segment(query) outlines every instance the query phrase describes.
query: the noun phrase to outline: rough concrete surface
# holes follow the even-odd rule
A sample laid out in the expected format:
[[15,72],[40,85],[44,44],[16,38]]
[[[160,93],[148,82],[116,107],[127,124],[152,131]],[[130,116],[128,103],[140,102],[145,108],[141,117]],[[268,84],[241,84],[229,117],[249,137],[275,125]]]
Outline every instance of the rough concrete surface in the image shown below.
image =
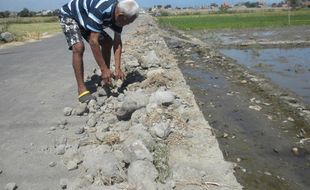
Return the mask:
[[241,189],[233,173],[233,164],[224,160],[216,139],[208,123],[204,118],[196,103],[192,92],[186,84],[173,56],[160,35],[160,31],[151,17],[142,14],[126,31],[124,37],[123,70],[128,74],[124,82],[115,81],[109,92],[102,94],[102,88],[98,86],[98,70],[92,70],[95,66],[94,61],[88,49],[84,59],[87,84],[97,98],[97,101],[90,101],[86,107],[77,103],[74,77],[70,62],[70,52],[66,50],[64,36],[58,36],[22,46],[1,50],[0,77],[2,93],[0,101],[0,141],[1,145],[0,160],[0,186],[4,187],[11,182],[17,183],[18,189],[40,190],[45,189],[143,189],[147,190],[156,189]]

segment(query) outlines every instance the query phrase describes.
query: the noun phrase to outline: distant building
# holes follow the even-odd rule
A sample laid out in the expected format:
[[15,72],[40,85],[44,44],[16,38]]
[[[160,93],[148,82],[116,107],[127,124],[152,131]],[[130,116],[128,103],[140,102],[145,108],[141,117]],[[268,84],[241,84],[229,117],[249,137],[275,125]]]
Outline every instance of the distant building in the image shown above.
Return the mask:
[[301,0],[301,5],[305,7],[310,7],[310,0]]
[[51,10],[43,10],[39,12],[35,15],[38,16],[45,16],[53,14],[53,11]]

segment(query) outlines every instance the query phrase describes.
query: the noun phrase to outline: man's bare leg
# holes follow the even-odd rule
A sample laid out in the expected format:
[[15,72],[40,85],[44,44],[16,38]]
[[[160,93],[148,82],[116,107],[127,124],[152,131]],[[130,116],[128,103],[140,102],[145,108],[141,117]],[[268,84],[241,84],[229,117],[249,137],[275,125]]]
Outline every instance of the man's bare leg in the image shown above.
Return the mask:
[[78,94],[80,94],[86,91],[87,90],[84,81],[84,73],[83,56],[84,50],[85,50],[83,42],[79,42],[75,44],[74,44],[72,48],[72,63],[74,70],[75,76],[77,83],[78,90]]

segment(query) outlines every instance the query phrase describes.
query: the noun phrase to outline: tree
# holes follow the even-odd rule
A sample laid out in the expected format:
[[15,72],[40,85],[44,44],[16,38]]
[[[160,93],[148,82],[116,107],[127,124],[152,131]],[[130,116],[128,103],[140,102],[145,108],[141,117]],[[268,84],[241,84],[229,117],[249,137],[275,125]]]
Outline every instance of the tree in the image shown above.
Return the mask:
[[173,7],[171,5],[167,5],[163,8],[168,9]]
[[30,13],[30,11],[26,8],[25,8],[16,15],[22,17],[27,17],[31,16]]
[[294,8],[298,7],[299,6],[300,6],[301,1],[299,0],[287,0],[287,2],[289,5],[290,6]]
[[6,18],[10,16],[10,11],[3,11],[5,12],[0,12],[0,18]]
[[58,16],[60,12],[60,9],[57,9],[53,11],[52,14],[54,16]]

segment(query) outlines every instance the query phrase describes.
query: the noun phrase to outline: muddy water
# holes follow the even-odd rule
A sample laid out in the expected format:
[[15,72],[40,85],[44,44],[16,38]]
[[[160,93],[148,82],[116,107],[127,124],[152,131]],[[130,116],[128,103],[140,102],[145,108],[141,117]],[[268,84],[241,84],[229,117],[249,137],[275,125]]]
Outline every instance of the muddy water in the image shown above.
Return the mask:
[[221,52],[226,55],[238,61],[238,63],[242,64],[254,71],[262,74],[271,79],[272,82],[278,85],[283,88],[286,88],[292,91],[302,98],[304,102],[310,104],[310,61],[309,63],[310,48],[297,48],[283,49],[276,48],[272,49],[250,49],[246,50],[230,49],[222,49]]
[[[234,77],[217,66],[216,61],[206,55],[207,53],[202,50],[197,46],[173,40],[166,39],[167,44],[176,55],[181,69],[187,81],[195,95],[197,101],[206,118],[214,129],[214,131],[219,141],[222,152],[226,159],[236,163],[235,173],[238,180],[246,189],[291,190],[305,190],[310,188],[310,163],[309,146],[303,146],[299,143],[300,139],[296,137],[300,132],[300,123],[292,118],[290,112],[284,111],[275,105],[268,98],[260,96],[251,89],[234,82]],[[249,108],[258,104],[261,108],[259,111]],[[297,152],[293,153],[291,148],[296,148]]]

